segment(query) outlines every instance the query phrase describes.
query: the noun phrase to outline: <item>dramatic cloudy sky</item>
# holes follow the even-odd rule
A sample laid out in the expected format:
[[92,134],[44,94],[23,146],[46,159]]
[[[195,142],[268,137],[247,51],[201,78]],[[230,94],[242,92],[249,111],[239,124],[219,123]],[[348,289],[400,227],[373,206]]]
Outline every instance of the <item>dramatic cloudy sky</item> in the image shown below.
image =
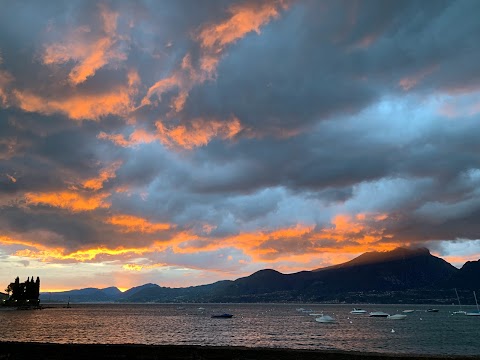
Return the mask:
[[344,261],[368,250],[390,250],[400,245],[427,246],[434,253],[460,266],[467,260],[480,258],[480,3],[476,1],[363,1],[215,0],[147,1],[125,1],[1,1],[0,24],[0,283],[6,285],[16,276],[41,276],[44,291],[94,286],[126,288],[148,282],[169,286],[185,286],[241,277],[264,267],[286,272],[316,268]]

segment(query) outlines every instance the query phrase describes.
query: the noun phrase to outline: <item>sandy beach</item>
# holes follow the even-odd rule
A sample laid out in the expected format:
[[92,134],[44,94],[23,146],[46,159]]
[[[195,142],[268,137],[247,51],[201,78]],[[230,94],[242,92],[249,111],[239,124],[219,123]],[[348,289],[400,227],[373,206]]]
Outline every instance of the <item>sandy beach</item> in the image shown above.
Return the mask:
[[441,356],[421,355],[389,354],[334,351],[304,350],[236,347],[181,346],[175,345],[139,345],[127,344],[123,345],[93,344],[61,344],[39,343],[5,342],[0,342],[0,359],[18,360],[29,359],[47,359],[52,360],[67,359],[71,360],[98,359],[137,359],[148,360],[152,359],[199,360],[221,359],[250,360],[256,359],[269,360],[311,360],[315,359],[330,360],[364,360],[373,359],[378,360],[382,359],[411,360],[415,359],[436,360],[454,359],[458,360],[465,359],[479,359],[474,356]]

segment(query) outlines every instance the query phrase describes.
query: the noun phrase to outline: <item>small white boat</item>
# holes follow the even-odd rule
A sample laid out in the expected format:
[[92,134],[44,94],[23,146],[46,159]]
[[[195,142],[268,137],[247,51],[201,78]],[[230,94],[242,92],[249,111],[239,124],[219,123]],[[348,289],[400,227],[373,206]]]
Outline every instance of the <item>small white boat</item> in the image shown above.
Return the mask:
[[475,299],[477,309],[476,313],[475,311],[473,312],[467,312],[466,315],[469,316],[480,316],[480,311],[476,295],[475,291],[473,291]]
[[480,316],[480,311],[476,311],[478,312],[467,312],[466,315],[469,316]]
[[403,310],[403,313],[412,313],[416,310],[408,309],[407,310]]
[[467,313],[466,311],[460,310],[459,311],[455,311],[451,314],[456,315],[466,315]]
[[328,315],[323,315],[315,319],[317,322],[324,323],[335,323],[336,321],[335,319]]
[[387,316],[387,319],[394,320],[404,320],[407,316],[408,315],[400,314],[393,314],[395,315],[391,315]]
[[323,313],[309,313],[310,316],[318,316],[316,317],[320,316],[323,316]]
[[389,314],[384,312],[378,311],[376,312],[371,312],[369,313],[369,317],[388,317],[389,315]]
[[366,310],[354,308],[352,311],[349,312],[352,314],[366,314],[367,312]]

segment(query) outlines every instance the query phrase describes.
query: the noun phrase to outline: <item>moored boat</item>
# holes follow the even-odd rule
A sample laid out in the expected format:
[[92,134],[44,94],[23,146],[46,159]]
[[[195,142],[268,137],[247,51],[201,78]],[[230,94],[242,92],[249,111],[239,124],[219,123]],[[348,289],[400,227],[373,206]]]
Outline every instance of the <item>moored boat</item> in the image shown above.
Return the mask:
[[323,315],[319,317],[318,316],[315,320],[318,322],[323,323],[335,323],[336,321],[335,319],[328,315]]
[[395,315],[391,315],[387,316],[388,319],[393,320],[402,320],[406,319],[407,315],[401,314],[393,314]]
[[369,314],[369,317],[388,317],[389,315],[389,314],[384,312],[378,311],[374,312],[370,312]]
[[232,314],[224,313],[222,314],[215,314],[211,315],[211,318],[232,318],[233,316]]
[[403,313],[412,313],[416,310],[408,309],[407,310],[403,310]]
[[473,311],[475,312],[466,312],[466,315],[469,316],[480,316],[480,311],[475,311],[477,312]]
[[476,304],[477,309],[476,313],[475,311],[471,312],[467,312],[466,315],[469,316],[480,316],[480,310],[477,299],[475,291],[473,291],[474,296]]
[[366,310],[354,308],[352,311],[349,312],[352,314],[366,314],[367,312]]

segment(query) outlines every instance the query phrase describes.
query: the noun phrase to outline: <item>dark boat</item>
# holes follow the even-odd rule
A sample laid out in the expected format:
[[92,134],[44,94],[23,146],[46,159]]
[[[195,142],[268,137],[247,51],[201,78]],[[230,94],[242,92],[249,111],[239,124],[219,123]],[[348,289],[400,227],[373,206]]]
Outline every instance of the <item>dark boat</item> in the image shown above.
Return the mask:
[[211,318],[231,318],[234,316],[231,314],[225,313],[223,314],[215,314],[211,315]]
[[426,312],[439,312],[439,310],[438,309],[434,309],[430,308],[432,309],[427,309]]

